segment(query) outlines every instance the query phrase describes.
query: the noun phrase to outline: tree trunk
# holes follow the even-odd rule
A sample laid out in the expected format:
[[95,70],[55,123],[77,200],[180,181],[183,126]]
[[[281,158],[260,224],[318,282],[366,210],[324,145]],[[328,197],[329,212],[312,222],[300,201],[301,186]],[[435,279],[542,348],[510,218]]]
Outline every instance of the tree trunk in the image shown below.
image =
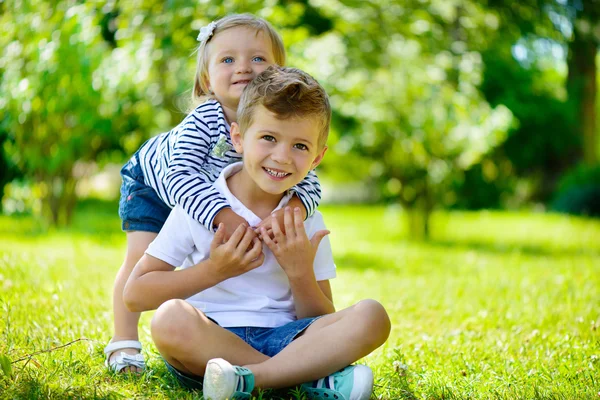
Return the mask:
[[411,239],[418,240],[428,240],[430,237],[430,219],[432,211],[432,201],[427,190],[426,190],[415,201],[412,206],[406,208],[409,235]]
[[77,180],[71,177],[66,178],[62,177],[52,177],[46,180],[48,187],[48,191],[42,200],[43,208],[43,214],[51,225],[57,227],[69,226],[72,221],[73,212],[76,202],[76,189]]
[[584,32],[580,29],[578,21],[574,24],[573,39],[569,45],[567,88],[569,101],[574,108],[575,123],[573,127],[574,132],[580,140],[581,147],[578,156],[590,165],[597,163],[596,124],[596,57],[598,46],[593,34],[593,29],[596,21],[586,21],[583,26],[589,26],[589,32]]

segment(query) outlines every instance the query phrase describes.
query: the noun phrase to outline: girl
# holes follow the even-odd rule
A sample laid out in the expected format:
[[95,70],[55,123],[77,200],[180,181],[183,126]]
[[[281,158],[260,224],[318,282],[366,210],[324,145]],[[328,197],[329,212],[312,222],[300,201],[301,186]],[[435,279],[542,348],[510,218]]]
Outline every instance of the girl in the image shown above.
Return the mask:
[[[123,180],[119,210],[123,230],[127,232],[127,253],[114,283],[113,300],[114,322],[114,336],[105,349],[106,365],[113,371],[141,372],[145,367],[137,330],[140,314],[128,311],[123,301],[123,289],[134,267],[159,232],[173,207],[178,204],[193,218],[210,230],[223,222],[227,238],[245,220],[230,209],[225,198],[212,186],[222,169],[233,162],[241,160],[241,156],[234,151],[230,137],[230,123],[237,121],[237,108],[243,90],[254,77],[273,64],[285,65],[285,51],[281,38],[267,21],[247,14],[227,16],[202,28],[198,37],[199,43],[193,97],[194,104],[200,104],[173,130],[150,139],[141,147],[121,170]],[[313,213],[320,199],[320,185],[313,171],[302,182],[293,188],[294,195],[289,206],[301,208],[305,218]],[[258,228],[270,229],[272,217],[283,221],[283,212],[262,221]]]

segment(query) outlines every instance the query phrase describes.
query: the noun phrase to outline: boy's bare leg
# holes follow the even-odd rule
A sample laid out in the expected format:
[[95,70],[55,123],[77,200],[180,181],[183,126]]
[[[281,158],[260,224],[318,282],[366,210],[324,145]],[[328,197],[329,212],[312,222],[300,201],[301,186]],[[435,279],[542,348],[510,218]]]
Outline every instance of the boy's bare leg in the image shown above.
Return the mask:
[[269,388],[279,388],[292,386],[322,378],[345,367],[370,353],[386,341],[391,327],[388,315],[382,305],[373,300],[364,300],[348,308],[332,314],[326,315],[316,321],[299,337],[277,355],[260,363],[247,362],[235,364],[239,358],[216,355],[225,359],[235,365],[242,365],[252,371],[254,375],[256,387]]
[[152,320],[151,328],[152,336],[157,348],[165,360],[178,370],[203,377],[207,362],[213,358],[223,358],[235,365],[241,365],[249,362],[254,363],[260,363],[266,361],[269,357],[255,350],[236,335],[230,332],[211,321],[202,313],[184,300],[175,299],[163,303],[157,310]]
[[[138,340],[138,325],[141,313],[132,312],[128,310],[123,301],[123,291],[126,283],[133,269],[157,234],[152,232],[135,231],[133,232],[127,232],[127,250],[125,259],[115,279],[113,291],[114,335],[110,342],[115,342],[123,340]],[[111,354],[110,361],[121,352],[133,355],[139,353],[139,349],[127,349],[119,350]],[[121,370],[124,372],[141,372],[140,368],[128,367]]]

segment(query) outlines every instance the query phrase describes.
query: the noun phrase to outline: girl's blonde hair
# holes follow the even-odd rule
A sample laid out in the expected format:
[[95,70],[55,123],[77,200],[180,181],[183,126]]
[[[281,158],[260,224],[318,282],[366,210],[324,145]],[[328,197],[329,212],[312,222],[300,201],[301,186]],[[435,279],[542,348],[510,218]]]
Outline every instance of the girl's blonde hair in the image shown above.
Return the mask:
[[212,36],[200,43],[197,49],[197,65],[192,96],[192,104],[194,107],[210,98],[212,95],[208,87],[209,76],[208,75],[208,63],[209,57],[207,49],[207,45],[213,37],[226,30],[237,27],[245,27],[255,29],[257,33],[262,32],[269,37],[271,41],[273,54],[275,59],[275,63],[281,66],[285,65],[286,54],[282,39],[272,26],[265,20],[250,14],[233,14],[224,17],[216,21],[216,25],[213,31]]

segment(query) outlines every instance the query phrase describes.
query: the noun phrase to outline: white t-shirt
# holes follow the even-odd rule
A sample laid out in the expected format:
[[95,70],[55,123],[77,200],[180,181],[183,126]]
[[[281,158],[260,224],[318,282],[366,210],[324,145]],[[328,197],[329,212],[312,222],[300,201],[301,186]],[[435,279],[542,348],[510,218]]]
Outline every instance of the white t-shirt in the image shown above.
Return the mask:
[[[278,327],[296,320],[294,302],[287,276],[266,244],[263,248],[265,256],[264,262],[260,267],[239,276],[228,279],[187,299],[188,302],[224,327],[246,326],[265,327]],[[214,237],[214,233],[189,216],[181,206],[177,205],[170,214],[159,234],[145,252],[171,265],[187,268],[209,258],[211,243]],[[258,225],[261,219],[234,197],[227,187],[226,178],[242,168],[242,163],[238,162],[225,168],[215,183],[215,188],[224,196],[234,212],[246,219],[250,226]],[[329,239],[326,235],[320,243],[314,262],[314,270],[317,281],[332,279],[336,276],[336,268],[333,259]],[[304,222],[307,235],[310,239],[318,230],[326,229],[321,213],[317,211]],[[287,193],[276,208],[284,207],[293,194]]]

